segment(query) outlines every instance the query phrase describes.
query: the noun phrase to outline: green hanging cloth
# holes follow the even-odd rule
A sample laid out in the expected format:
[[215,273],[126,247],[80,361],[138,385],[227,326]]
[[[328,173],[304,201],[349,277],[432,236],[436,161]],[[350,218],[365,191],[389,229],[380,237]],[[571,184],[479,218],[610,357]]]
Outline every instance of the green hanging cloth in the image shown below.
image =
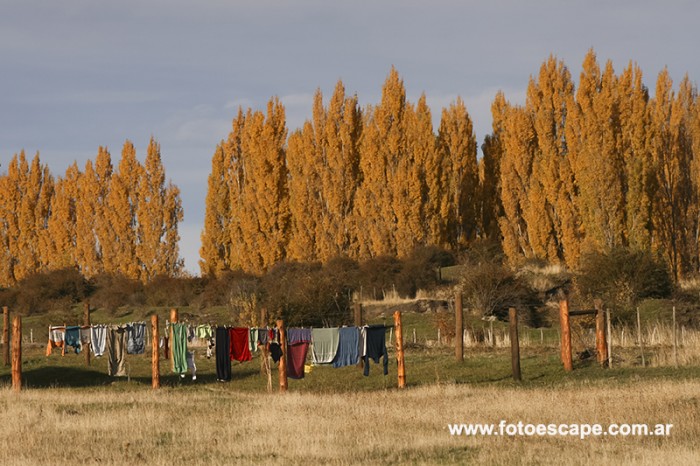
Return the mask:
[[186,353],[187,349],[187,329],[186,324],[179,323],[172,324],[172,331],[173,339],[172,346],[173,368],[173,372],[177,374],[182,374],[186,373],[187,369]]

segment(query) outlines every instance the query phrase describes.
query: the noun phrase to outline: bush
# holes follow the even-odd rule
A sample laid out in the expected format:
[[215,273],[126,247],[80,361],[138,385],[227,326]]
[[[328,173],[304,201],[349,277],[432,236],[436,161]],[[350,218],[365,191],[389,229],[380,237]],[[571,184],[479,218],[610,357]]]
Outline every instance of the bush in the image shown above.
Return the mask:
[[462,272],[459,286],[462,291],[465,307],[471,310],[482,317],[495,316],[503,320],[507,315],[509,306],[521,309],[529,309],[534,301],[531,290],[527,286],[514,272],[499,262],[495,261],[484,262],[467,264]]
[[408,297],[415,297],[417,290],[429,290],[434,288],[440,284],[439,275],[439,268],[454,265],[457,261],[452,253],[436,246],[419,246],[403,261],[403,267],[397,279],[397,286],[399,294]]
[[199,284],[200,279],[196,278],[177,278],[165,276],[157,276],[145,285],[143,289],[145,301],[148,306],[163,307],[176,307],[189,306],[193,300]]
[[121,306],[140,306],[145,304],[145,297],[143,284],[137,280],[131,279],[119,274],[111,274],[103,273],[91,278],[90,283],[94,291],[91,297],[91,305],[99,308],[103,308],[112,313],[116,312]]
[[34,274],[24,279],[11,289],[3,292],[5,305],[14,308],[21,313],[26,314],[43,313],[53,310],[69,307],[84,300],[90,292],[89,284],[76,269],[68,268],[39,274]]
[[579,273],[576,278],[577,287],[582,295],[590,299],[595,298],[601,298],[615,306],[622,309],[630,309],[643,298],[662,298],[669,297],[672,292],[672,281],[665,264],[650,253],[622,248],[616,248],[607,253],[595,253],[584,256]]
[[[348,261],[340,262],[331,261],[325,268],[319,263],[306,263],[286,262],[278,264],[266,275],[262,278],[263,303],[272,315],[280,316],[288,326],[336,326],[350,323],[350,311],[351,287],[338,279],[338,274],[342,272],[342,264],[351,265]],[[348,271],[352,274],[352,268]]]

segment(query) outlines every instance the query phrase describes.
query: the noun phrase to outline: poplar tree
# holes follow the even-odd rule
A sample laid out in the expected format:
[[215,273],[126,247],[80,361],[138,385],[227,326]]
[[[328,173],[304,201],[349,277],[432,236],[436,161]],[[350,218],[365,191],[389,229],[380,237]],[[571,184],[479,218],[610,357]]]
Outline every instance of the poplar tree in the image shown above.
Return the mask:
[[477,209],[479,189],[476,150],[476,141],[473,129],[473,125],[462,100],[459,98],[446,109],[443,109],[437,140],[437,145],[444,165],[446,201],[442,203],[441,214],[446,223],[447,238],[453,248],[465,247],[470,241],[476,238],[478,231]]
[[208,189],[205,204],[205,210],[204,229],[201,234],[200,261],[200,269],[203,275],[218,277],[225,271],[231,269],[230,258],[230,247],[231,243],[230,230],[231,215],[230,198],[230,167],[227,161],[231,158],[225,153],[223,140],[216,148],[212,161],[212,170],[208,179]]
[[[166,188],[165,181],[165,174],[160,153],[160,146],[152,136],[147,149],[146,159],[138,181],[137,199],[135,212],[137,233],[136,242],[136,255],[140,269],[140,278],[144,281],[148,281],[160,275],[167,276],[174,276],[179,274],[177,241],[179,237],[177,233],[177,225],[182,216],[178,192],[174,191],[172,185]],[[168,238],[168,232],[173,230]]]
[[534,183],[531,187],[531,200],[536,207],[530,210],[531,217],[527,221],[532,240],[539,244],[537,255],[544,253],[543,258],[551,262],[565,261],[570,266],[576,266],[580,253],[580,238],[578,216],[575,210],[575,196],[573,171],[567,158],[567,144],[565,132],[569,104],[572,100],[574,87],[568,70],[564,63],[551,56],[541,67],[537,80],[531,79],[527,92],[526,107],[532,112],[538,150],[533,161]]
[[625,169],[623,155],[621,149],[621,129],[617,79],[614,74],[611,62],[607,62],[605,70],[602,75],[594,53],[591,49],[584,60],[575,106],[571,104],[567,126],[567,138],[568,156],[574,171],[578,192],[576,197],[577,207],[585,237],[587,248],[594,251],[608,251],[615,247],[624,245],[625,231],[624,207],[625,203]]
[[98,249],[97,234],[97,224],[103,220],[98,215],[100,192],[99,182],[92,160],[88,160],[85,165],[84,171],[77,180],[77,197],[79,201],[75,203],[75,228],[76,232],[75,239],[75,255],[76,263],[84,277],[90,278],[103,271]]
[[481,230],[484,237],[491,239],[497,239],[499,235],[498,219],[503,215],[503,208],[499,197],[500,185],[500,166],[503,155],[503,137],[507,104],[504,93],[498,91],[491,106],[492,120],[492,133],[486,136],[482,148],[482,155],[480,173],[480,183],[481,189],[480,200]]
[[529,226],[526,220],[526,214],[530,209],[530,198],[529,194],[531,183],[534,156],[537,149],[537,142],[531,114],[521,107],[513,107],[506,104],[502,111],[504,115],[501,138],[503,150],[500,167],[500,177],[499,192],[504,214],[499,217],[499,225],[502,238],[502,246],[509,263],[513,266],[521,263],[524,259],[534,257],[536,253],[531,244]]
[[86,202],[78,197],[78,185],[81,174],[75,161],[66,171],[65,176],[59,178],[55,184],[51,201],[51,214],[47,222],[46,234],[47,254],[45,261],[46,269],[55,270],[75,266],[77,261],[76,252],[77,234],[76,207],[79,202]]
[[233,263],[246,271],[258,273],[263,272],[276,263],[284,259],[288,240],[289,216],[287,173],[285,162],[286,125],[284,108],[279,99],[275,98],[268,101],[267,116],[260,111],[254,112],[249,109],[247,113],[241,139],[240,163],[244,178],[240,194],[237,200],[238,219],[242,244],[232,246],[239,251],[238,262]]
[[426,97],[423,93],[415,106],[408,104],[406,116],[407,120],[406,126],[407,154],[401,171],[405,173],[403,182],[399,180],[396,184],[407,208],[404,229],[399,223],[398,228],[397,250],[401,256],[407,256],[418,245],[424,245],[431,240],[431,225],[435,224],[435,219],[439,214],[439,204],[430,198],[430,186],[436,184],[439,173],[429,171],[428,167],[433,164],[436,157],[436,142],[433,130],[431,113],[426,101]]
[[393,187],[400,160],[406,157],[405,119],[406,102],[405,89],[396,69],[392,68],[382,88],[381,102],[378,106],[367,108],[360,151],[360,168],[362,180],[357,193],[358,202],[355,211],[355,229],[357,233],[360,258],[364,258],[397,254],[396,233],[398,221],[405,222],[406,216],[406,206],[403,200],[394,198]]
[[316,227],[316,235],[318,259],[324,262],[339,255],[356,256],[355,234],[350,221],[352,214],[359,182],[359,147],[362,128],[361,115],[356,96],[346,96],[343,83],[339,80],[336,85],[325,114],[322,140],[324,145],[319,173],[321,190],[321,217]]
[[651,104],[653,136],[652,149],[652,157],[658,190],[655,198],[653,219],[655,231],[659,239],[658,249],[664,253],[676,281],[681,277],[688,264],[688,239],[685,230],[688,224],[688,212],[692,195],[692,187],[690,177],[691,170],[692,144],[688,139],[684,119],[690,106],[690,98],[688,88],[682,88],[678,95],[674,95],[672,88],[672,81],[666,68],[658,75],[655,96]]
[[27,176],[22,172],[28,168],[24,151],[20,151],[19,157],[16,153],[9,163],[7,174],[2,177],[2,183],[0,187],[0,217],[3,223],[3,238],[2,261],[0,267],[2,275],[2,286],[12,286],[16,281],[15,268],[19,258],[18,247],[18,240],[20,229],[18,213],[22,196],[21,183],[21,178]]
[[317,90],[314,96],[312,120],[305,122],[301,130],[295,131],[289,138],[287,154],[287,165],[289,173],[290,238],[287,250],[287,254],[290,259],[303,262],[309,262],[317,260],[320,247],[318,243],[322,222],[323,210],[322,206],[323,198],[321,178],[324,154],[327,147],[325,140],[325,111],[323,104],[321,91]]
[[107,195],[105,215],[109,228],[109,241],[103,249],[103,257],[109,257],[109,261],[105,261],[105,271],[109,273],[119,273],[129,278],[141,279],[141,272],[136,254],[137,228],[138,191],[139,183],[143,169],[137,158],[133,144],[127,140],[124,144],[117,172],[113,174],[111,178],[110,189]]
[[652,238],[652,200],[654,196],[654,186],[650,147],[651,139],[648,89],[642,83],[642,73],[638,66],[630,62],[619,78],[620,112],[621,139],[620,152],[624,159],[626,184],[624,205],[625,231],[628,245],[633,249],[641,251],[650,251]]

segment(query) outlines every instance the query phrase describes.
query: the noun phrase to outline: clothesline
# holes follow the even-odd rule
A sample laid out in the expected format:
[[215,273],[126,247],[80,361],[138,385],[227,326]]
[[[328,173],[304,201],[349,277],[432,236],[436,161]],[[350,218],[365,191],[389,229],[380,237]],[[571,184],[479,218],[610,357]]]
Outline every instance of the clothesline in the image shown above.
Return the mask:
[[[166,329],[170,328],[172,341],[168,342],[169,335],[163,337],[166,350],[169,342],[172,348],[173,371],[183,377],[188,368],[196,380],[194,353],[187,350],[188,344],[196,338],[208,341],[207,357],[211,356],[211,349],[216,347],[216,360],[217,378],[223,381],[231,380],[231,360],[243,362],[252,360],[252,352],[265,347],[265,355],[269,353],[276,363],[286,353],[288,377],[300,379],[304,377],[308,352],[311,347],[313,365],[331,364],[336,368],[357,364],[362,360],[364,364],[364,375],[369,376],[369,359],[378,363],[383,356],[383,374],[388,375],[388,354],[386,346],[386,330],[395,326],[377,325],[330,327],[291,327],[287,329],[286,352],[281,349],[279,333],[276,328],[265,327],[255,328],[205,324],[193,325],[188,322],[166,322]],[[124,364],[126,354],[144,354],[147,326],[143,321],[119,324],[95,324],[88,326],[49,326],[48,357],[53,347],[61,347],[63,355],[67,346],[74,346],[76,354],[81,351],[83,343],[89,343],[96,357],[108,354],[108,374],[114,376],[126,375]],[[90,329],[89,335],[83,336],[80,331]]]

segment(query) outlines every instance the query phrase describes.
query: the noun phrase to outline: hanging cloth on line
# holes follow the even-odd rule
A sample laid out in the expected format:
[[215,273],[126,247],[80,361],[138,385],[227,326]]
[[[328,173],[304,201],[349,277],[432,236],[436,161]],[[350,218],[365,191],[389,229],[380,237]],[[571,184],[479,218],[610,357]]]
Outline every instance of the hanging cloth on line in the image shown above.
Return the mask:
[[143,354],[145,351],[145,335],[146,323],[134,323],[126,326],[127,332],[127,354]]
[[249,347],[249,341],[250,333],[248,328],[238,327],[229,329],[230,335],[230,359],[243,362],[252,360],[252,356]]
[[360,329],[357,327],[344,327],[339,329],[339,339],[338,350],[333,361],[333,367],[338,368],[346,366],[358,364],[360,357],[360,350],[359,346],[360,342]]
[[172,323],[172,348],[173,368],[173,372],[177,374],[183,374],[187,372],[187,363],[186,359],[187,343],[187,325],[183,323]]
[[312,355],[314,364],[327,364],[332,362],[335,357],[338,350],[339,340],[339,328],[312,328]]
[[73,347],[76,354],[80,353],[82,349],[82,344],[80,336],[80,326],[67,326],[65,332],[65,344],[64,349],[65,351],[65,346],[69,346]]
[[113,376],[126,376],[125,357],[126,359],[126,329],[122,326],[112,326],[106,329],[106,338],[105,351],[108,355],[108,375]]
[[216,327],[216,340],[215,347],[217,380],[222,381],[230,381],[231,379],[230,339],[230,335],[228,329],[223,327]]
[[64,348],[64,338],[65,332],[63,328],[59,329],[53,327],[49,327],[48,342],[46,352],[46,356],[51,356],[53,348]]
[[91,345],[93,353],[96,357],[100,357],[104,354],[106,345],[106,338],[107,328],[103,325],[93,325],[90,330]]
[[300,379],[304,378],[304,367],[307,355],[309,344],[308,342],[298,342],[298,343],[287,345],[287,376],[294,379]]
[[370,326],[366,328],[366,353],[364,357],[364,369],[363,376],[369,376],[369,360],[372,359],[375,363],[379,363],[380,357],[383,357],[383,369],[384,375],[388,375],[388,352],[386,346],[386,328],[383,324],[378,326]]

